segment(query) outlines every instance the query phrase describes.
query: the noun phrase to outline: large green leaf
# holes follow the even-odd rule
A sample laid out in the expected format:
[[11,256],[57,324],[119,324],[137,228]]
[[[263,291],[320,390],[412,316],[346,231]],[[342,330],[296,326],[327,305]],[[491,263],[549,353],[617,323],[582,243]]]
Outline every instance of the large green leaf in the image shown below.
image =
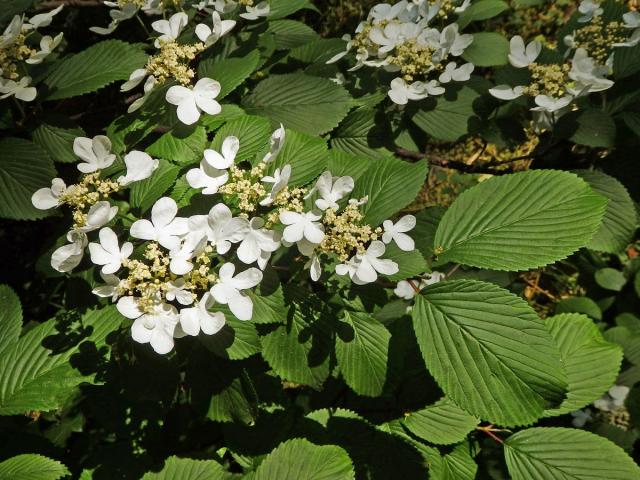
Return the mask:
[[584,407],[601,397],[614,383],[619,372],[623,355],[620,346],[605,341],[600,331],[594,322],[586,316],[578,314],[561,314],[547,319],[546,324],[560,350],[562,360],[566,368],[569,387],[567,397],[559,408],[545,411],[545,416],[553,416],[568,413]]
[[371,167],[357,180],[352,196],[354,198],[360,198],[368,196],[368,202],[361,208],[365,215],[365,221],[375,227],[396,213],[413,201],[422,187],[426,178],[427,168],[426,162],[422,161],[412,164],[393,158],[385,158],[373,162]]
[[277,20],[270,22],[267,32],[274,35],[275,46],[277,50],[287,50],[304,45],[319,39],[318,34],[310,27],[304,23],[298,21],[285,19],[286,20]]
[[591,108],[591,109],[572,111],[561,117],[557,124],[556,131],[559,137],[567,138],[577,144],[592,147],[613,148],[616,138],[616,125],[614,119],[606,112],[602,110]]
[[385,124],[381,120],[376,118],[375,110],[371,109],[357,109],[350,113],[340,124],[332,138],[331,143],[333,148],[355,155],[367,157],[374,157],[388,156],[391,152],[383,148],[384,143],[388,138],[388,129],[385,129]]
[[341,120],[345,117],[351,106],[351,98],[346,90],[329,79],[309,76],[299,73],[280,75],[274,75],[259,83],[251,94],[244,99],[243,105],[248,113],[263,115],[290,128],[314,135],[326,133],[336,127]]
[[64,128],[44,123],[33,132],[33,141],[43,148],[55,162],[70,163],[76,163],[78,159],[73,151],[73,144],[76,137],[85,137],[85,132],[79,127],[74,127]]
[[[118,328],[123,319],[114,306],[91,311],[81,318],[82,329],[81,342],[57,353],[44,346],[53,342],[59,334],[56,320],[50,320],[30,330],[8,348],[1,352],[0,359],[0,415],[23,414],[30,411],[39,410],[48,411],[59,407],[64,400],[80,383],[93,381],[93,375],[84,373],[74,367],[83,359],[82,351],[87,352],[82,346],[90,347],[92,343],[98,350],[104,346],[108,334]],[[72,364],[69,360],[75,356],[77,360]],[[91,361],[96,361],[92,355]]]
[[461,442],[478,425],[479,420],[460,408],[449,399],[445,397],[434,404],[417,411],[411,413],[403,420],[403,424],[410,432],[432,444],[445,445]]
[[200,77],[208,77],[217,80],[221,85],[221,91],[217,98],[219,100],[224,98],[244,82],[254,71],[258,66],[260,60],[260,56],[258,50],[252,50],[249,54],[241,58],[232,57],[216,61],[212,59],[207,59],[201,62],[198,67],[198,73]]
[[626,189],[617,179],[598,171],[579,170],[574,172],[586,181],[594,191],[609,199],[601,226],[587,246],[591,249],[611,253],[618,253],[624,249],[631,240],[637,224],[637,216],[634,203]]
[[253,161],[256,154],[264,149],[268,145],[271,132],[271,128],[268,120],[260,117],[248,115],[244,115],[236,119],[229,121],[218,130],[212,143],[211,148],[219,152],[225,139],[230,136],[236,136],[239,140],[239,149],[235,160],[236,162],[247,161]]
[[491,178],[464,192],[446,212],[439,224],[434,243],[435,250],[439,257],[439,263],[456,262],[483,268],[502,270],[525,270],[539,267],[561,260],[588,243],[598,229],[606,207],[606,199],[597,193],[593,192],[587,183],[573,174],[567,172],[546,170],[536,170]]
[[245,359],[259,352],[260,350],[260,344],[257,332],[253,322],[238,320],[228,309],[223,306],[216,307],[225,314],[226,320],[225,326],[218,332],[214,335],[201,335],[201,340],[206,347],[220,357],[235,360]]
[[355,473],[351,461],[346,451],[336,445],[328,445],[318,446],[304,439],[299,438],[290,440],[281,444],[266,457],[255,472],[254,480],[351,480],[355,478]]
[[270,19],[277,19],[285,17],[298,11],[304,9],[309,9],[317,11],[314,5],[308,0],[270,0],[270,11],[268,17]]
[[509,437],[504,444],[506,461],[509,472],[514,480],[630,480],[640,478],[640,469],[622,449],[607,439],[586,431],[566,428],[531,428],[517,433]]
[[338,335],[336,342],[336,357],[343,377],[350,388],[360,395],[375,397],[380,395],[383,391],[387,376],[389,348],[391,335],[387,329],[378,321],[366,313],[354,312],[345,312],[345,324]]
[[465,9],[458,17],[457,22],[461,28],[463,28],[470,23],[474,21],[486,20],[487,19],[492,18],[502,13],[510,8],[508,4],[501,0],[479,0],[481,1],[474,2]]
[[480,96],[477,92],[468,87],[464,87],[454,95],[453,99],[446,95],[440,97],[435,101],[431,102],[430,108],[421,109],[412,117],[412,121],[421,129],[435,139],[453,142],[462,136],[468,133],[470,119],[476,116],[474,108],[474,103]]
[[441,456],[434,452],[428,455],[429,469],[429,480],[475,480],[477,474],[478,466],[471,455],[470,449],[468,444],[462,444],[457,446],[448,454]]
[[307,184],[323,172],[327,167],[327,162],[328,152],[326,142],[322,139],[287,129],[284,146],[276,158],[269,166],[267,173],[273,173],[276,168],[281,168],[285,165],[290,164],[292,168],[289,184],[293,186]]
[[223,480],[230,476],[219,463],[213,460],[198,460],[186,458],[180,458],[173,456],[167,459],[163,469],[159,472],[150,472],[145,474],[141,480]]
[[205,128],[200,126],[194,128],[179,126],[171,131],[164,134],[155,142],[146,149],[147,153],[155,158],[160,158],[169,160],[180,165],[187,165],[200,162],[207,143],[207,138]]
[[0,480],[56,480],[68,475],[69,471],[62,463],[44,456],[36,454],[22,454],[0,462]]
[[0,354],[17,340],[20,334],[22,325],[22,309],[20,300],[13,290],[8,285],[0,285],[0,303],[1,307],[0,314]]
[[48,214],[34,207],[31,202],[31,198],[34,192],[43,187],[50,187],[52,178],[56,175],[53,163],[45,151],[38,145],[26,140],[15,138],[0,139],[0,217],[13,219],[30,220],[42,218]]
[[131,72],[143,66],[147,60],[147,56],[141,48],[118,40],[105,40],[60,61],[52,70],[45,80],[45,84],[48,88],[47,100],[53,100],[71,97],[95,91],[116,81],[128,79]]
[[[503,65],[508,64],[508,56],[510,49],[509,41],[503,35],[493,32],[482,32],[473,34],[474,39],[472,44],[466,48],[462,56],[463,59],[474,64],[477,67],[485,67]],[[485,2],[479,2],[478,4]]]
[[525,301],[507,291],[492,284],[468,280],[441,282],[431,286],[418,295],[412,313],[414,330],[427,367],[447,396],[470,414],[493,423],[508,426],[529,424],[542,416],[545,409],[559,404],[565,396],[566,381],[560,358],[560,354],[544,324]]
[[148,210],[174,183],[179,173],[179,167],[166,160],[161,159],[157,170],[147,179],[134,183],[131,188],[131,204],[133,207],[140,208],[142,213]]

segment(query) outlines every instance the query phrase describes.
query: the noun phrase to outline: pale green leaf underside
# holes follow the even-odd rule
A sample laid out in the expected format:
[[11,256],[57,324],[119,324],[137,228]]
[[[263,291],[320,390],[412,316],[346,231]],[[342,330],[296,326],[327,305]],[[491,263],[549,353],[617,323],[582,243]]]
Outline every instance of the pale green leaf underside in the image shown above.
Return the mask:
[[587,183],[572,173],[548,170],[536,170],[492,178],[464,192],[446,212],[439,224],[433,246],[439,254],[439,263],[456,262],[478,267],[499,270],[525,270],[540,267],[563,259],[588,243],[599,227],[606,207],[606,199],[592,190]]
[[470,414],[499,425],[510,426],[529,424],[542,416],[544,409],[560,403],[564,398],[566,383],[559,352],[543,323],[525,301],[507,291],[492,284],[476,281],[462,280],[442,282],[427,288],[422,295],[417,296],[412,314],[415,333],[427,367],[447,396]]
[[531,428],[517,433],[506,440],[504,453],[509,472],[514,480],[631,480],[640,478],[640,469],[622,449],[607,439],[586,431],[566,428]]
[[415,435],[425,440],[430,443],[440,445],[447,445],[461,442],[478,424],[479,420],[466,412],[445,397],[434,404],[412,413],[403,420],[404,426]]
[[0,480],[56,480],[69,474],[67,468],[60,462],[38,454],[22,454],[0,462]]

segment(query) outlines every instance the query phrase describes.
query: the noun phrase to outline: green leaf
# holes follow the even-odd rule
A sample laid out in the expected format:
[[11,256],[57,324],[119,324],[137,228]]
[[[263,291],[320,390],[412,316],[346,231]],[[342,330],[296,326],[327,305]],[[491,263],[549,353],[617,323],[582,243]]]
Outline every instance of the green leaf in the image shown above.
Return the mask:
[[70,474],[67,468],[60,462],[38,454],[22,454],[0,462],[0,480],[57,480]]
[[171,161],[179,165],[188,165],[202,161],[203,152],[206,147],[207,141],[206,131],[204,127],[187,128],[180,126],[164,134],[146,149],[147,153],[155,158],[160,158]]
[[274,270],[267,268],[264,273],[263,281],[255,291],[248,291],[247,294],[252,300],[254,306],[253,315],[251,322],[260,324],[279,323],[285,323],[288,309],[285,305],[283,291],[278,277]]
[[223,99],[232,92],[246,80],[257,68],[260,61],[260,56],[258,50],[252,50],[249,54],[244,57],[239,58],[233,57],[215,61],[212,59],[207,59],[201,62],[198,67],[198,74],[200,78],[206,77],[216,79],[221,85],[221,91],[216,100]]
[[601,226],[587,246],[588,248],[609,253],[619,253],[630,243],[637,223],[636,209],[633,201],[626,189],[617,179],[598,171],[577,170],[575,173],[586,181],[594,191],[607,198],[608,202]]
[[8,285],[0,285],[0,304],[2,307],[0,311],[0,354],[15,342],[19,338],[22,326],[23,315],[20,300],[13,290]]
[[465,444],[457,445],[450,453],[443,456],[431,454],[428,459],[429,463],[429,480],[475,480],[477,474],[478,466],[471,455],[469,446]]
[[615,51],[613,69],[616,80],[628,77],[640,71],[640,45],[636,45],[632,47],[616,48]]
[[344,88],[325,78],[309,76],[299,73],[280,75],[273,75],[256,86],[251,94],[243,99],[243,105],[248,113],[270,117],[273,121],[282,123],[287,127],[313,135],[323,134],[335,128],[348,112],[351,105],[351,99],[348,93]]
[[148,57],[139,47],[117,40],[105,40],[89,47],[81,52],[65,58],[56,64],[45,80],[45,84],[49,89],[45,100],[54,100],[72,97],[95,91],[112,83],[119,80],[127,80],[134,70],[142,67],[146,62]]
[[565,414],[582,408],[601,397],[614,383],[619,372],[622,359],[622,349],[617,345],[605,341],[600,331],[594,322],[586,316],[575,314],[561,314],[547,319],[545,323],[559,348],[562,360],[566,368],[569,386],[567,397],[559,408],[545,411],[545,416],[553,416]]
[[78,159],[73,151],[73,144],[76,137],[85,137],[85,133],[80,127],[64,128],[43,123],[33,133],[33,141],[45,150],[53,161],[64,163],[76,163]]
[[200,338],[203,344],[210,350],[220,357],[235,360],[245,359],[259,352],[260,350],[260,343],[255,326],[252,322],[239,320],[234,317],[227,308],[221,309],[219,305],[217,308],[225,313],[226,323],[222,329],[214,335],[201,335]]
[[586,110],[572,111],[561,117],[556,127],[556,131],[557,135],[563,138],[567,138],[577,144],[597,148],[611,148],[615,145],[616,135],[616,127],[615,122],[609,114],[601,110],[592,108]]
[[0,23],[3,23],[11,19],[15,14],[21,14],[31,7],[35,0],[3,0],[2,9],[0,9]]
[[301,438],[296,438],[282,443],[266,457],[255,472],[254,480],[351,480],[355,479],[355,473],[350,459],[345,450],[335,445],[327,445],[319,446]]
[[596,271],[594,275],[597,284],[601,287],[605,289],[619,292],[623,289],[627,282],[627,280],[622,271],[611,268],[603,268]]
[[393,281],[398,281],[417,276],[426,272],[429,270],[426,260],[418,250],[407,251],[403,251],[394,243],[386,245],[386,248],[384,258],[392,260],[398,264],[399,269],[398,273],[386,277]]
[[16,415],[35,410],[49,411],[58,408],[75,387],[81,383],[93,381],[93,375],[80,372],[69,362],[72,357],[77,356],[77,364],[82,358],[82,345],[90,346],[92,342],[98,350],[105,345],[107,335],[119,327],[123,318],[114,306],[91,311],[84,315],[81,320],[84,334],[83,341],[59,353],[55,353],[43,346],[43,342],[51,342],[58,333],[56,320],[50,320],[30,330],[18,340],[0,353],[0,415]]
[[338,53],[345,50],[345,43],[342,39],[336,38],[320,38],[304,45],[302,45],[291,50],[289,54],[290,57],[305,63],[318,63],[322,64]]
[[473,3],[458,16],[457,22],[461,29],[472,22],[489,19],[497,16],[505,11],[510,9],[509,5],[505,2],[501,0],[482,0]]
[[130,202],[133,207],[140,208],[142,214],[146,212],[173,184],[176,180],[179,172],[179,167],[163,159],[161,159],[157,170],[147,179],[134,183],[131,188]]
[[370,168],[358,179],[351,198],[360,198],[368,196],[368,201],[362,208],[364,215],[364,220],[372,226],[377,226],[411,203],[416,197],[424,183],[427,171],[427,165],[425,161],[420,161],[412,164],[395,158],[385,158],[374,162]]
[[240,146],[235,162],[252,161],[258,152],[262,151],[268,144],[271,133],[271,128],[268,120],[255,116],[245,115],[236,119],[229,121],[218,130],[212,143],[211,148],[219,152],[225,139],[229,136],[236,136],[239,140]]
[[492,284],[476,281],[463,280],[442,282],[428,287],[417,298],[412,313],[415,334],[427,367],[447,396],[469,413],[492,423],[508,426],[529,424],[542,416],[544,410],[561,402],[564,397],[566,383],[559,352],[544,324],[525,301],[507,291]]
[[353,155],[333,149],[328,151],[329,155],[327,168],[336,176],[350,176],[357,182],[367,172],[369,168],[373,166],[373,160],[363,157]]
[[159,472],[150,472],[145,474],[141,480],[224,480],[230,476],[219,463],[213,460],[197,460],[173,456],[168,458],[165,462],[164,468]]
[[410,413],[402,422],[405,427],[412,433],[418,437],[430,443],[440,445],[447,445],[461,442],[478,425],[479,420],[456,405],[449,399],[445,397],[434,404],[417,411]]
[[604,336],[608,341],[619,345],[623,348],[625,360],[626,359],[634,365],[640,365],[640,335],[626,327],[616,326],[605,331]]
[[345,324],[343,324],[336,341],[336,357],[344,380],[351,389],[360,395],[374,397],[381,395],[383,391],[387,376],[389,348],[391,334],[382,324],[366,313],[345,311]]
[[416,226],[409,234],[414,239],[416,247],[426,259],[433,255],[434,245],[434,241],[439,222],[446,211],[445,207],[429,207],[416,214]]
[[444,215],[438,227],[434,243],[439,263],[456,262],[483,268],[499,270],[524,270],[540,267],[565,258],[589,242],[599,227],[606,207],[606,199],[591,190],[587,183],[573,174],[567,172],[546,170],[535,170],[491,178],[462,193]]
[[26,140],[15,138],[0,139],[0,217],[13,219],[28,220],[33,220],[45,217],[48,213],[35,208],[31,202],[31,197],[38,189],[51,186],[51,180],[56,174],[53,163],[45,151],[36,144]]
[[446,95],[440,97],[435,101],[431,101],[431,108],[419,110],[413,117],[412,120],[417,126],[430,136],[436,139],[452,142],[458,140],[462,136],[468,134],[469,122],[476,114],[473,107],[474,103],[480,96],[477,92],[468,87],[464,87],[456,93],[454,99]]
[[289,184],[293,186],[300,185],[304,185],[310,182],[326,170],[328,151],[326,143],[323,139],[312,136],[287,129],[283,148],[275,159],[269,166],[267,170],[270,174],[274,172],[276,168],[281,168],[290,163],[292,169]]
[[[473,34],[474,39],[472,44],[466,48],[462,56],[463,59],[474,64],[477,67],[484,67],[504,65],[508,64],[508,55],[510,51],[509,41],[501,34],[493,32],[482,32]],[[478,4],[485,2],[479,2]]]
[[320,38],[312,28],[301,22],[293,20],[276,20],[269,22],[267,32],[274,34],[274,37],[276,50],[288,50],[314,41]]
[[392,153],[383,147],[384,143],[387,139],[389,130],[385,131],[385,125],[383,121],[376,121],[375,111],[371,109],[359,109],[350,113],[341,123],[333,136],[331,143],[333,148],[358,156],[371,157],[375,158],[384,156],[388,156]]
[[602,320],[602,312],[600,308],[591,298],[585,297],[570,297],[561,300],[556,306],[555,314],[566,313],[583,313],[597,320]]
[[563,428],[529,428],[509,437],[504,444],[506,464],[513,480],[602,480],[629,480],[640,477],[640,469],[622,449],[607,439],[583,430]]
[[317,11],[314,5],[308,0],[269,0],[270,11],[268,16],[269,20],[282,18],[297,12],[303,9],[309,9]]

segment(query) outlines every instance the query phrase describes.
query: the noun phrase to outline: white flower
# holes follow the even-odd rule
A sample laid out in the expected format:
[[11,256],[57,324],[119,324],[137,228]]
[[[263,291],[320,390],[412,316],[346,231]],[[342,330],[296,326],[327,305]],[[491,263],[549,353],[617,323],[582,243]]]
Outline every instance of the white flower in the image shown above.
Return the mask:
[[170,252],[170,256],[171,260],[170,265],[170,270],[173,274],[180,275],[185,275],[193,269],[192,259],[204,252],[207,242],[207,237],[197,233],[194,233],[187,236],[179,247]]
[[461,13],[465,11],[470,5],[471,4],[471,0],[464,0],[464,2],[459,6],[454,9],[454,12],[457,13]]
[[624,28],[635,29],[640,28],[640,13],[637,11],[631,11],[623,14]]
[[369,34],[369,39],[374,43],[380,46],[378,50],[379,54],[384,54],[389,52],[397,46],[402,44],[409,40],[415,39],[421,33],[422,29],[420,26],[414,23],[406,23],[402,24],[394,23],[389,23],[383,29],[378,27],[372,28]]
[[24,76],[17,82],[13,80],[4,79],[0,78],[0,99],[4,99],[14,95],[16,99],[28,102],[33,101],[37,95],[37,91],[35,87],[29,86],[31,82],[31,77]]
[[591,93],[607,90],[613,86],[614,82],[604,77],[609,73],[609,69],[605,66],[597,65],[584,49],[578,47],[572,60],[572,67],[569,73],[569,77],[577,83],[572,90],[577,92],[585,90]]
[[176,248],[180,245],[180,236],[185,235],[188,231],[188,221],[186,218],[176,217],[178,210],[176,202],[172,199],[168,197],[162,197],[154,204],[151,214],[151,221],[144,219],[134,222],[130,230],[131,237],[146,240],[156,241],[165,248],[172,250]]
[[532,41],[525,48],[524,39],[520,36],[513,36],[510,41],[510,52],[508,56],[511,65],[517,68],[524,68],[535,62],[542,50],[542,44],[538,41]]
[[90,207],[90,208],[87,214],[87,218],[84,226],[80,227],[79,231],[86,233],[100,229],[114,218],[118,211],[118,206],[113,206],[107,201],[100,201]]
[[54,16],[58,14],[62,9],[65,5],[59,5],[57,8],[46,13],[39,14],[35,15],[28,20],[28,24],[24,27],[36,29],[41,27],[45,27],[49,26],[52,22]]
[[261,1],[258,5],[254,6],[246,5],[246,13],[239,14],[241,15],[239,16],[247,20],[256,20],[261,17],[265,17],[269,15],[270,11],[270,7],[267,1]]
[[594,420],[589,409],[585,409],[583,410],[578,410],[570,413],[573,418],[572,421],[572,425],[577,428],[583,428],[587,422]]
[[0,37],[0,48],[5,48],[11,45],[15,40],[17,36],[21,34],[23,23],[23,18],[19,15],[15,15]]
[[379,21],[390,20],[397,18],[400,13],[407,8],[407,0],[403,0],[393,5],[385,3],[375,5],[369,12],[369,18]]
[[[174,348],[174,332],[179,320],[179,314],[175,307],[165,303],[159,303],[153,307],[153,312],[143,314],[136,318],[131,328],[131,334],[134,341],[144,344],[149,343],[155,352],[159,354],[167,354]],[[132,297],[124,297],[118,304],[119,307],[121,302],[126,298]]]
[[344,50],[335,55],[325,62],[327,64],[331,64],[335,63],[347,55],[353,46],[353,41],[351,35],[346,34],[341,37],[347,43]]
[[220,153],[212,149],[204,149],[204,160],[212,167],[219,170],[225,170],[231,167],[234,163],[235,159],[240,147],[239,139],[234,136],[228,136],[223,142]]
[[382,240],[385,244],[389,244],[393,240],[402,251],[411,251],[416,247],[413,239],[405,233],[413,229],[416,225],[416,218],[412,215],[405,215],[394,224],[392,220],[386,220],[383,222],[384,232],[382,236]]
[[257,217],[249,221],[249,226],[238,248],[237,253],[238,258],[245,264],[250,264],[257,261],[261,269],[263,270],[272,253],[280,247],[280,243],[277,232],[263,228],[265,223],[261,218]]
[[279,192],[280,192],[287,187],[291,174],[291,165],[287,164],[281,169],[277,168],[272,176],[266,176],[261,179],[262,182],[269,183],[273,183],[272,189],[268,196],[259,202],[261,206],[269,206],[273,204]]
[[63,33],[59,33],[55,38],[47,35],[42,37],[40,41],[40,50],[31,56],[30,58],[26,59],[26,63],[31,64],[40,64],[61,42],[63,37]]
[[429,274],[425,274],[418,280],[414,280],[410,281],[406,280],[402,280],[398,282],[396,287],[394,290],[394,294],[403,299],[410,300],[415,297],[416,294],[427,286],[433,284],[437,283],[445,279],[446,275],[440,272],[435,271]]
[[186,13],[182,12],[179,12],[171,16],[169,20],[158,20],[152,23],[151,26],[155,31],[162,34],[155,40],[154,44],[156,48],[160,48],[163,43],[167,43],[176,40],[184,28],[188,23],[188,17]]
[[[406,105],[409,100],[420,100],[428,97],[429,93],[427,90],[427,84],[420,82],[414,82],[410,85],[407,84],[403,78],[399,77],[391,81],[388,95],[393,102],[400,105]],[[443,88],[442,93],[445,92]]]
[[605,411],[612,411],[624,406],[625,402],[630,390],[629,387],[622,385],[613,385],[603,397],[595,401],[593,405],[600,410]]
[[169,103],[177,106],[177,116],[182,123],[189,125],[196,123],[200,117],[202,111],[211,115],[215,115],[221,113],[221,106],[215,99],[219,94],[221,90],[220,83],[210,78],[201,78],[192,89],[179,85],[173,86],[169,88],[166,94],[166,99]]
[[592,0],[582,0],[577,10],[583,15],[578,18],[578,22],[582,23],[586,23],[591,21],[595,17],[602,15],[604,11],[600,6],[600,3]]
[[210,166],[206,160],[202,160],[200,164],[199,168],[195,168],[188,171],[186,177],[187,181],[192,188],[199,189],[203,189],[201,193],[204,195],[211,195],[217,193],[218,189],[228,181],[229,176],[227,170],[219,170]]
[[272,133],[270,140],[270,149],[268,153],[264,156],[262,161],[265,163],[269,163],[274,160],[283,148],[286,136],[286,132],[284,126],[281,124],[279,128]]
[[144,68],[134,70],[130,75],[129,78],[126,82],[121,85],[120,90],[122,92],[130,91],[136,87],[148,76],[148,71]]
[[534,100],[537,106],[530,109],[533,111],[541,111],[550,113],[554,113],[559,111],[567,107],[573,101],[573,97],[568,95],[559,98],[555,98],[544,95],[537,95]]
[[214,6],[215,10],[221,13],[229,13],[233,11],[238,5],[237,1],[233,0],[209,0]]
[[309,268],[310,272],[310,276],[313,281],[317,281],[320,279],[322,271],[321,266],[318,255],[312,253],[309,259],[305,264],[305,268]]
[[490,89],[489,88],[489,93],[496,98],[503,100],[512,100],[516,99],[520,97],[524,94],[524,86],[519,86],[511,87],[507,85],[499,85],[495,87]]
[[130,152],[124,157],[124,161],[127,168],[126,176],[120,176],[117,180],[120,185],[125,186],[129,185],[131,183],[143,180],[148,179],[159,166],[159,160],[153,158],[145,152],[135,150]]
[[213,26],[212,28],[205,24],[198,24],[195,29],[195,32],[199,39],[208,47],[216,43],[219,39],[230,31],[236,24],[236,20],[222,20],[218,12],[214,11],[212,14]]
[[205,335],[213,335],[222,329],[225,324],[225,315],[221,312],[209,312],[216,302],[210,293],[205,293],[200,301],[193,308],[183,308],[180,313],[180,327],[187,335],[197,336],[201,330]]
[[[127,3],[120,10],[116,9],[111,10],[109,13],[112,20],[107,28],[95,26],[89,28],[89,30],[100,35],[108,35],[114,32],[118,26],[120,22],[134,17],[138,11],[138,6],[133,3]],[[109,5],[106,1],[105,5],[117,7],[117,3]]]
[[324,237],[324,228],[321,223],[318,223],[322,216],[313,212],[298,213],[296,212],[285,211],[280,213],[279,217],[282,224],[286,225],[283,234],[284,240],[290,243],[296,243],[304,238],[313,244],[320,244]]
[[182,305],[188,306],[194,303],[193,295],[190,291],[186,289],[186,282],[183,278],[179,278],[173,281],[172,281],[167,284],[167,291],[164,297],[169,301],[177,301]]
[[462,64],[459,68],[455,62],[450,62],[446,65],[445,69],[438,79],[442,83],[448,83],[452,81],[460,82],[469,80],[470,76],[474,69],[474,65],[471,63]]
[[42,210],[46,210],[57,207],[62,204],[61,197],[68,191],[65,182],[60,178],[52,178],[52,184],[51,188],[42,188],[36,191],[32,196],[31,200],[34,207]]
[[189,218],[188,227],[191,233],[197,233],[206,235],[209,242],[213,244],[216,248],[217,253],[223,255],[229,251],[232,243],[240,242],[244,237],[248,227],[248,223],[246,219],[241,217],[233,217],[231,211],[227,205],[220,203],[212,207],[208,215],[196,215]]
[[92,173],[102,169],[108,168],[112,165],[116,158],[115,154],[111,153],[112,144],[108,137],[99,134],[92,139],[84,137],[78,137],[74,139],[73,149],[74,153],[85,162],[77,165],[78,170],[84,173]]
[[385,244],[377,240],[372,242],[364,254],[357,254],[347,263],[338,265],[335,272],[339,275],[349,274],[353,282],[360,285],[376,282],[378,273],[385,275],[393,275],[399,271],[398,264],[389,259],[383,259],[379,258],[385,253]]
[[69,272],[79,265],[83,257],[85,248],[88,242],[86,234],[76,230],[72,230],[67,235],[67,240],[71,243],[58,248],[54,251],[51,257],[51,265],[57,272]]
[[239,320],[249,320],[252,318],[253,304],[250,298],[240,291],[255,287],[262,281],[263,275],[259,269],[255,268],[250,268],[234,276],[235,270],[235,266],[231,263],[226,263],[220,268],[218,282],[211,289],[211,293],[217,302],[224,304],[228,304],[231,311]]
[[102,265],[101,272],[106,275],[113,274],[120,269],[124,260],[128,259],[133,252],[133,245],[129,242],[124,242],[121,248],[119,245],[117,236],[111,228],[102,228],[99,233],[99,237],[100,243],[90,243],[88,244],[92,262],[97,265]]
[[443,29],[440,36],[440,58],[444,58],[448,55],[461,56],[466,48],[473,43],[473,35],[467,34],[459,34],[459,25],[453,22]]
[[117,276],[113,274],[105,274],[102,272],[99,273],[105,284],[99,285],[92,290],[92,293],[97,296],[105,298],[111,298],[112,302],[116,302],[119,297],[119,288],[121,280]]
[[321,210],[327,210],[328,208],[339,209],[337,202],[350,193],[354,187],[354,182],[353,178],[349,176],[337,177],[332,176],[331,171],[325,171],[318,179],[315,186],[307,196],[308,197],[317,190],[321,197],[315,201],[315,205]]

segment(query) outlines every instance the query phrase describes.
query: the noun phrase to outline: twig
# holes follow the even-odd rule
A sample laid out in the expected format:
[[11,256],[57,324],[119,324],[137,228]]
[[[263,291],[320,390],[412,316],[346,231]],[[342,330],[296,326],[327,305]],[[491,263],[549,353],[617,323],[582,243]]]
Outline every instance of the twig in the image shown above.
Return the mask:
[[103,5],[102,1],[98,0],[51,0],[38,4],[35,9],[39,11],[42,10],[48,10],[53,9],[61,5],[69,6],[74,7],[94,7]]
[[400,148],[395,151],[397,156],[413,160],[427,159],[431,165],[435,165],[444,168],[452,169],[467,173],[501,175],[511,173],[511,170],[499,170],[494,167],[531,157],[520,157],[497,163],[473,164],[469,164],[462,162],[443,158],[439,156],[418,152],[409,151],[405,149]]

